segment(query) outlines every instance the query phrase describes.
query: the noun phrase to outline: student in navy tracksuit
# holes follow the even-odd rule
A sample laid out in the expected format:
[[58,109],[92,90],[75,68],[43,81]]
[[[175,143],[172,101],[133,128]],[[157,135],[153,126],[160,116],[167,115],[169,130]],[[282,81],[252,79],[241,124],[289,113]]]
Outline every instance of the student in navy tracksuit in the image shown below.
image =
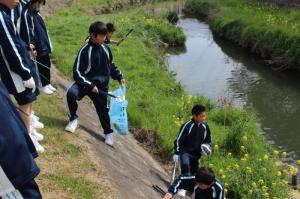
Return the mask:
[[181,168],[181,174],[186,175],[193,174],[197,171],[198,167],[198,163],[201,155],[208,155],[211,151],[210,147],[211,141],[211,133],[208,124],[204,122],[206,117],[206,111],[204,106],[200,105],[195,105],[192,110],[192,119],[188,121],[181,126],[179,134],[177,138],[174,142],[174,152],[173,159],[176,163],[180,158]]
[[34,178],[38,175],[40,171],[33,158],[37,158],[37,154],[35,148],[19,115],[9,97],[9,95],[4,85],[0,82],[0,131],[0,198],[5,199],[38,199],[42,198],[38,187],[34,180]]
[[29,1],[30,0],[20,0],[18,4],[15,8],[11,10],[11,18],[16,27],[17,32],[20,33],[20,27],[21,21],[21,17],[26,5]]
[[[8,1],[0,0],[0,72],[1,78],[10,93],[13,94],[16,100],[23,112],[30,114],[32,106],[32,102],[36,100],[36,83],[33,77],[36,73],[34,63],[30,60],[30,56],[23,41],[21,39],[11,19],[11,11],[16,5],[16,1]],[[23,114],[20,114],[28,130],[30,126],[30,118]]]
[[21,38],[26,42],[28,46],[34,46],[36,53],[36,58],[39,74],[40,79],[42,84],[40,90],[46,94],[51,95],[56,89],[51,85],[50,80],[51,80],[50,73],[51,64],[49,55],[52,51],[52,45],[43,19],[40,13],[40,9],[41,5],[45,5],[45,0],[30,0],[26,7],[22,16],[21,25],[21,31],[20,29]]
[[118,80],[121,85],[125,83],[121,72],[117,68],[112,61],[113,59],[110,49],[104,42],[107,32],[107,28],[105,24],[101,22],[94,22],[89,29],[90,37],[88,42],[81,48],[75,61],[73,69],[73,75],[75,82],[67,91],[66,94],[67,105],[69,116],[69,123],[66,127],[66,131],[74,132],[78,126],[78,122],[76,113],[77,109],[77,102],[87,95],[91,98],[95,107],[106,138],[106,144],[113,145],[113,131],[110,125],[110,119],[108,114],[107,101],[107,96],[99,93],[99,90],[106,92],[108,92],[109,80],[111,76],[114,80]]
[[[213,171],[209,168],[205,167],[200,167],[197,172],[196,175],[182,175],[177,178],[168,189],[168,193],[162,198],[165,199],[170,199],[177,193],[179,189],[183,189],[187,190],[191,193],[195,192],[194,195],[193,199],[225,199],[224,190],[222,183],[217,179],[216,179]],[[196,190],[195,188],[196,185]]]

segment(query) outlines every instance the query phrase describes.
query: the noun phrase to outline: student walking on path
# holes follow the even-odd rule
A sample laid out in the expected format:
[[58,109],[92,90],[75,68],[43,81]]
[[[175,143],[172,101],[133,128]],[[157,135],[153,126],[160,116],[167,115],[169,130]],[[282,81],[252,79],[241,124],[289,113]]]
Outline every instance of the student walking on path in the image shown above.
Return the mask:
[[108,113],[107,100],[107,96],[99,92],[99,90],[106,92],[108,92],[109,82],[110,76],[121,84],[125,84],[122,73],[117,68],[113,62],[112,54],[109,47],[104,42],[108,31],[105,23],[100,22],[96,22],[91,24],[89,30],[90,36],[88,41],[79,51],[73,67],[73,75],[75,82],[68,89],[65,96],[69,118],[69,122],[65,129],[70,132],[75,132],[78,125],[78,117],[76,114],[78,106],[77,101],[81,100],[84,96],[88,95],[93,102],[105,135],[105,143],[109,145],[113,145],[113,130],[111,129],[110,120]]

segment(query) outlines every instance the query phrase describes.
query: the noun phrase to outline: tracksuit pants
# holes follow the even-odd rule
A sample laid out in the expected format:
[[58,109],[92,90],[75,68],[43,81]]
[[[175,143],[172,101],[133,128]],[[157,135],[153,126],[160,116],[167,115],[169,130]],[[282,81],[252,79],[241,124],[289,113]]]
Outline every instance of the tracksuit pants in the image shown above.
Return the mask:
[[183,175],[192,175],[196,174],[199,166],[199,161],[200,157],[195,156],[188,153],[184,153],[180,155],[181,173]]
[[101,124],[104,131],[104,134],[108,134],[113,132],[110,125],[110,121],[109,114],[108,115],[109,110],[107,106],[107,96],[106,96],[102,94],[97,94],[90,92],[87,91],[78,85],[78,84],[75,83],[67,90],[65,98],[66,100],[66,104],[69,116],[69,120],[72,121],[77,118],[78,118],[77,114],[76,114],[78,107],[77,101],[80,101],[84,96],[88,95],[89,97],[92,101],[95,107]]

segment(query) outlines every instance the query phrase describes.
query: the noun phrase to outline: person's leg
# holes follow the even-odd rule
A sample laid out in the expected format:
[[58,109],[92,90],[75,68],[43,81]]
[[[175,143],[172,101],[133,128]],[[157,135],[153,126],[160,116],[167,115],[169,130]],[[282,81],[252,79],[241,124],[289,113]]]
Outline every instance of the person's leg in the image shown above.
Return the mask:
[[21,118],[24,123],[26,128],[27,128],[28,132],[30,132],[31,117],[30,116],[32,109],[32,103],[28,103],[30,104],[20,105],[19,108],[21,110],[20,113]]
[[79,86],[75,83],[73,83],[67,90],[64,99],[65,103],[67,111],[68,111],[69,121],[72,121],[78,118],[77,114],[76,114],[78,107],[77,101],[81,100],[84,96],[84,93]]
[[197,173],[197,172],[199,165],[199,159],[201,159],[195,156],[190,156],[190,172],[192,175]]
[[180,155],[181,172],[181,175],[189,175],[190,173],[190,155],[188,153],[184,153]]
[[95,106],[96,110],[97,113],[105,135],[112,133],[113,133],[113,130],[111,128],[109,114],[108,115],[109,110],[107,106],[107,96],[103,96],[105,95],[91,93],[89,96],[93,102],[94,106]]
[[47,56],[37,57],[37,64],[40,78],[42,86],[42,87],[46,86],[50,84],[50,70],[51,64],[50,60],[49,55],[45,55]]
[[14,96],[19,106],[20,111],[20,115],[29,133],[30,130],[31,120],[30,114],[31,116],[32,108],[32,104],[36,99],[36,94],[32,92],[32,89],[26,89],[26,90],[20,93],[14,94]]

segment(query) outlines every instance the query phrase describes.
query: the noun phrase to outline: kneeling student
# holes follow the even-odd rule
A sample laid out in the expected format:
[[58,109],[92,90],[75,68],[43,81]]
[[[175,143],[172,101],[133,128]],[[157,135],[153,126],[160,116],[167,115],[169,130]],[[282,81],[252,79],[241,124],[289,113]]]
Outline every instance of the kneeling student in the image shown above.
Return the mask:
[[[195,195],[194,199],[225,199],[224,191],[223,186],[219,180],[215,178],[214,172],[209,168],[207,167],[200,167],[197,172],[196,175],[183,175],[179,176],[169,188],[167,193],[166,194],[163,198],[164,199],[171,199],[176,194],[179,189],[182,189],[187,190],[192,193],[195,192],[194,195]],[[196,184],[196,189],[195,187]]]

